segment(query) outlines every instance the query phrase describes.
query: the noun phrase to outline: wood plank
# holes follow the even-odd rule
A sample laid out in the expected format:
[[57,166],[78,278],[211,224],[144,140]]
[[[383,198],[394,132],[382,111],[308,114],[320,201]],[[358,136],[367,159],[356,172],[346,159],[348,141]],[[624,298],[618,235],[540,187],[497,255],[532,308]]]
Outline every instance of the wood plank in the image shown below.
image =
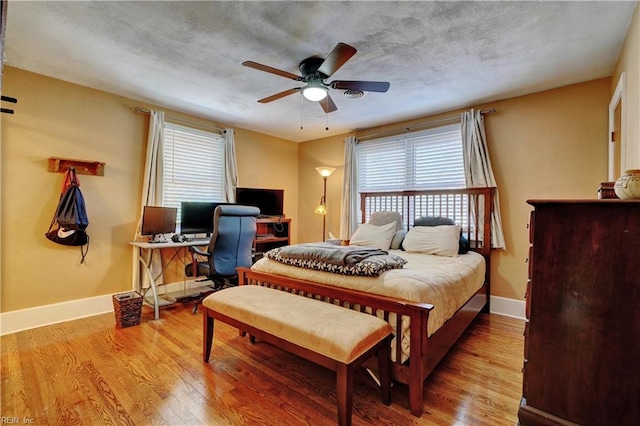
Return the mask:
[[[21,332],[1,337],[2,416],[32,418],[35,424],[188,424],[192,425],[293,424],[336,425],[335,373],[263,342],[251,344],[248,338],[239,336],[237,330],[221,322],[217,323],[211,363],[201,361],[202,317],[191,313],[192,303],[164,308],[161,320],[153,320],[153,310],[144,306],[141,325],[117,330],[113,313]],[[522,383],[523,321],[489,314],[481,314],[450,353],[438,365],[424,386],[424,414],[418,419],[410,414],[406,385],[396,383],[392,391],[392,404],[388,407],[381,403],[379,391],[366,373],[361,369],[354,375],[353,424],[431,425],[435,424],[512,425],[516,423]]]

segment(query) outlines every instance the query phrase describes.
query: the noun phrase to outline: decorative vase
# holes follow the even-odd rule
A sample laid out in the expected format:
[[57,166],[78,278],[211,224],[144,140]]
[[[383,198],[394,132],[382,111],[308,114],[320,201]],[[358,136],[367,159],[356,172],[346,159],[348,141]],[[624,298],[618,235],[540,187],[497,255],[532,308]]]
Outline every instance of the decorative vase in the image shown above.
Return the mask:
[[634,169],[630,170],[626,170],[622,176],[615,181],[614,190],[617,196],[622,199],[640,199],[640,169]]

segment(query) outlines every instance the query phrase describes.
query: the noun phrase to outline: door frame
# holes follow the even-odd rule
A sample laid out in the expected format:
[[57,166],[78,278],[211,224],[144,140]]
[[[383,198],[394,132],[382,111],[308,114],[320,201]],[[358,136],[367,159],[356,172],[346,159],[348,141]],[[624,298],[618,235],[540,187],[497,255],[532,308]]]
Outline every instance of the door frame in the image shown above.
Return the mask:
[[615,129],[615,111],[620,105],[620,169],[622,172],[625,168],[626,148],[625,130],[626,122],[625,116],[626,110],[626,72],[622,72],[609,104],[609,114],[608,118],[609,122],[608,143],[608,181],[614,181],[618,176],[614,176],[615,164],[615,151],[613,133]]

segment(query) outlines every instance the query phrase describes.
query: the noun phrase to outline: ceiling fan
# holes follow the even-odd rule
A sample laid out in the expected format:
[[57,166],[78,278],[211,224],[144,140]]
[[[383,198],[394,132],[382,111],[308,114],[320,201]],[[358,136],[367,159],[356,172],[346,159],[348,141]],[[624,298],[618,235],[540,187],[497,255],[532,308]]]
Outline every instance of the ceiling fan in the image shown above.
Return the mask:
[[338,109],[329,94],[329,88],[357,92],[386,92],[390,86],[390,82],[336,80],[329,82],[324,82],[350,59],[358,51],[353,47],[344,43],[338,43],[325,59],[315,56],[302,60],[299,65],[301,76],[252,61],[245,61],[241,65],[294,80],[306,83],[305,87],[292,88],[257,101],[261,103],[268,103],[292,94],[299,92],[307,99],[311,101],[318,101],[327,114]]

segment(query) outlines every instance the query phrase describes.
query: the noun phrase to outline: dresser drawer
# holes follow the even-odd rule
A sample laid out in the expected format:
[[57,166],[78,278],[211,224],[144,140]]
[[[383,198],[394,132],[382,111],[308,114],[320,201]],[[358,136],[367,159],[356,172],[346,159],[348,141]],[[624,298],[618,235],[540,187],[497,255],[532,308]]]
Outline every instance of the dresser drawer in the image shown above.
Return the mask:
[[532,286],[532,280],[528,278],[527,283],[525,297],[525,315],[528,321],[529,318],[530,320],[530,309],[532,294],[531,296]]
[[528,344],[529,338],[528,339],[529,327],[529,322],[527,319],[525,322],[523,336],[524,334],[524,358],[527,359],[529,358]]
[[534,221],[535,215],[535,210],[530,212],[530,218],[528,226],[529,230],[529,243],[532,244],[534,243],[534,233],[535,219]]
[[523,398],[527,398],[527,382],[527,363],[528,363],[527,359],[524,359],[522,370],[523,377],[522,396]]

